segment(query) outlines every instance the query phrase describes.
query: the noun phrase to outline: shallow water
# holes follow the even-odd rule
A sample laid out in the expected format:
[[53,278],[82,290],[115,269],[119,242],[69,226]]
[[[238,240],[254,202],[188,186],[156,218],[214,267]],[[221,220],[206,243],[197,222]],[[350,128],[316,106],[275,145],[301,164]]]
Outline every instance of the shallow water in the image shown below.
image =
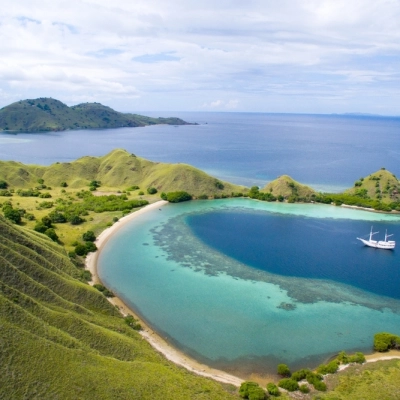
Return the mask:
[[[371,224],[377,227],[384,226],[397,232],[399,217],[321,205],[312,205],[265,203],[244,199],[231,199],[212,201],[199,201],[176,205],[171,205],[143,214],[117,232],[106,245],[99,258],[99,274],[104,282],[174,345],[200,361],[235,373],[274,372],[278,363],[283,362],[294,368],[302,366],[314,366],[339,350],[370,352],[374,333],[385,330],[399,333],[400,319],[400,303],[398,294],[391,285],[374,285],[379,277],[378,269],[391,269],[398,280],[398,266],[395,253],[364,248],[354,235],[368,233]],[[350,274],[348,279],[344,273],[329,275],[331,267],[313,256],[315,252],[312,241],[305,240],[293,246],[298,250],[302,247],[302,257],[290,245],[285,252],[285,263],[278,265],[280,259],[272,256],[276,249],[276,241],[270,246],[255,245],[251,250],[251,231],[261,240],[264,233],[255,227],[257,218],[262,222],[274,220],[277,226],[281,225],[280,238],[284,241],[297,234],[292,225],[300,224],[300,228],[320,239],[319,243],[325,250],[332,247],[328,239],[341,241],[336,250],[341,257],[338,261],[342,270],[357,268],[359,273]],[[219,236],[201,233],[201,221],[208,221],[202,227],[214,226]],[[212,224],[208,219],[217,216],[224,217]],[[335,264],[334,256],[327,255],[326,260]],[[229,240],[241,237],[240,245]],[[345,266],[346,253],[351,255]],[[305,269],[309,264],[314,264],[313,269]],[[364,278],[354,281],[357,276]]]

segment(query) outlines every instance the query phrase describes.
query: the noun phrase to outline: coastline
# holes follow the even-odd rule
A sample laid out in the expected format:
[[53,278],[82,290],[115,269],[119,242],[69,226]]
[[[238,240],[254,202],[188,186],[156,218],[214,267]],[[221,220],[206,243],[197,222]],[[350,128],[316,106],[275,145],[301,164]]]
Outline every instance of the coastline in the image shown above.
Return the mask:
[[[233,385],[239,387],[244,379],[210,367],[192,359],[166,342],[163,338],[154,331],[132,310],[118,297],[108,298],[108,300],[117,307],[123,316],[130,314],[140,321],[143,329],[138,332],[151,346],[169,360],[193,373],[224,383]],[[97,272],[97,259],[102,249],[112,235],[123,226],[139,215],[169,203],[167,201],[161,200],[148,205],[120,219],[110,227],[104,230],[97,238],[95,243],[99,251],[93,253],[89,253],[85,261],[85,268],[91,272],[92,276],[92,281],[88,283],[91,285],[101,282]]]
[[[143,328],[139,333],[152,347],[173,363],[182,367],[198,375],[213,379],[222,383],[230,384],[239,387],[244,380],[250,379],[262,384],[271,381],[275,381],[277,377],[271,376],[266,377],[253,374],[245,379],[230,374],[223,371],[212,368],[189,357],[169,344],[156,332],[150,327],[130,308],[118,297],[108,298],[109,302],[117,307],[121,314],[125,316],[129,314],[133,315],[139,321]],[[98,248],[98,252],[90,253],[85,259],[86,267],[92,274],[92,281],[88,284],[102,283],[97,272],[97,259],[103,247],[111,236],[118,230],[137,216],[153,209],[159,208],[169,202],[161,200],[146,206],[124,217],[110,227],[104,230],[97,238],[95,242]],[[366,361],[367,363],[396,358],[400,358],[400,351],[393,350],[386,353],[374,353],[366,355]],[[340,370],[346,369],[349,365],[343,365]]]

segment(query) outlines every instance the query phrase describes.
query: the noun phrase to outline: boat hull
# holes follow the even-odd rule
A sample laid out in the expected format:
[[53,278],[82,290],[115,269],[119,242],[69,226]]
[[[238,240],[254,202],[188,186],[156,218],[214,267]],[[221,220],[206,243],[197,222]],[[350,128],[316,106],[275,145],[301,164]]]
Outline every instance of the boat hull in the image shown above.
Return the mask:
[[356,239],[360,240],[364,245],[371,247],[380,249],[393,250],[395,247],[395,241],[381,241],[367,240],[359,238]]

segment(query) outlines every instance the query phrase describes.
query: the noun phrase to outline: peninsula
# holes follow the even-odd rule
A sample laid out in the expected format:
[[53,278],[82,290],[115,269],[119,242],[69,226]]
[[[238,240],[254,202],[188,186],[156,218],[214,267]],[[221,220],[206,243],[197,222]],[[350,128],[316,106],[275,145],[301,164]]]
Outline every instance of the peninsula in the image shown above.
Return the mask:
[[4,107],[0,111],[0,131],[21,132],[54,131],[59,131],[79,129],[101,129],[127,127],[140,127],[148,125],[164,124],[173,125],[192,125],[177,117],[161,118],[154,118],[136,114],[126,113],[121,113],[99,103],[84,103],[69,107],[57,99],[45,98],[21,100]]

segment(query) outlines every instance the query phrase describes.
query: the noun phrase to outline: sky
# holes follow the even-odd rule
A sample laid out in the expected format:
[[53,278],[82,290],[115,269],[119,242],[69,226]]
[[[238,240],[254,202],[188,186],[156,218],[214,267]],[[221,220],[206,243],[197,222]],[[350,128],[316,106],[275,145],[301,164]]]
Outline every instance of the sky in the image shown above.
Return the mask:
[[53,97],[69,105],[96,101],[123,112],[160,111],[206,111],[304,113],[366,113],[386,115],[400,115],[400,0],[394,0],[176,0],[39,0],[14,0],[0,10],[0,107],[24,98]]

